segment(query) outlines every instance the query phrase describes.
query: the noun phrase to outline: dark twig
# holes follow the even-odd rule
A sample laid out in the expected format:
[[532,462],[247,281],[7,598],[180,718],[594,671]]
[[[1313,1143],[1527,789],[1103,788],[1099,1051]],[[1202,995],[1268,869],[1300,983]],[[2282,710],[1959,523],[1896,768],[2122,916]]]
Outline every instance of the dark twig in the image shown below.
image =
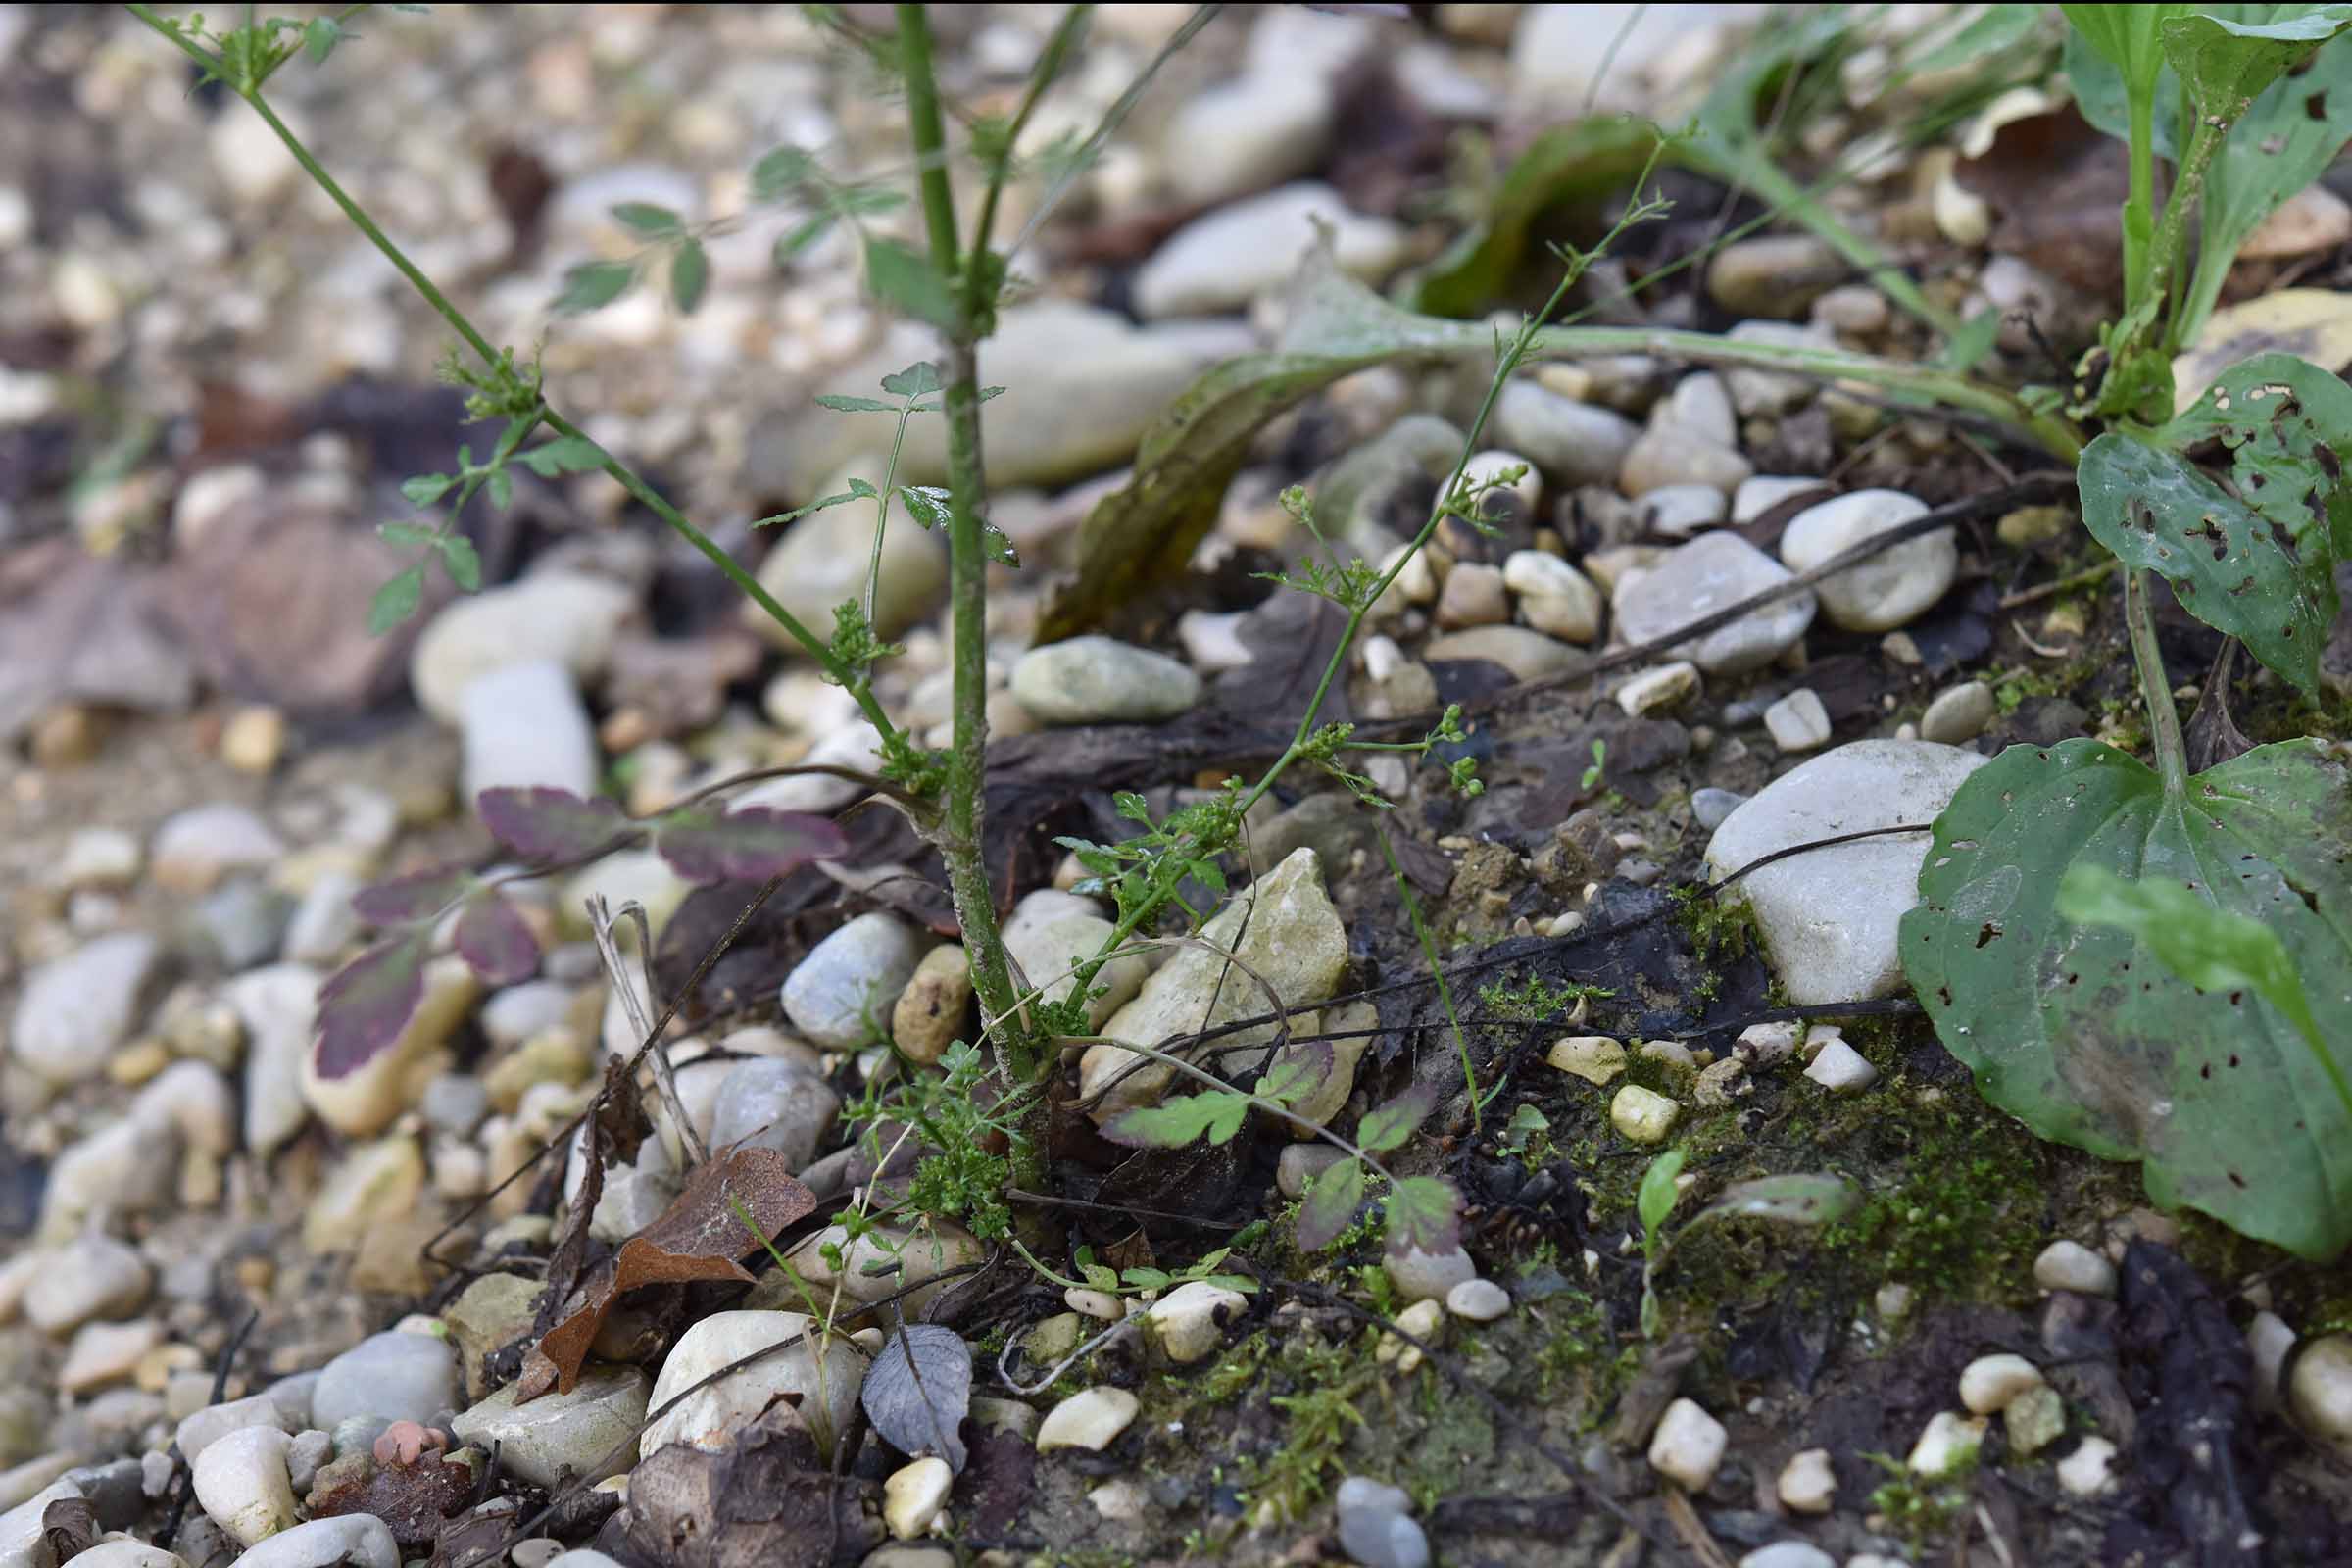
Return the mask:
[[[172,1484],[174,1494],[172,1508],[157,1540],[166,1550],[172,1549],[192,1495],[192,1470],[189,1458],[176,1450]],[[234,1363],[245,1342],[258,1323],[260,1309],[254,1308],[231,1336],[218,1358],[208,1403],[216,1405],[222,1402]]]

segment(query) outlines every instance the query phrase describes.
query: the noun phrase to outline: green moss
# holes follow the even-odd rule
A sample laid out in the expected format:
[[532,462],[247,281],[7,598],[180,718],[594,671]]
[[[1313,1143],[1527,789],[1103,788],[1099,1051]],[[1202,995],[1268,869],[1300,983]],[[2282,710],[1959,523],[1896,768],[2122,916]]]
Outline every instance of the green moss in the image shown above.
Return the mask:
[[1889,1473],[1890,1479],[1874,1490],[1869,1499],[1871,1509],[1886,1518],[1887,1531],[1903,1541],[1912,1558],[1923,1558],[1948,1539],[1971,1502],[1969,1479],[1978,1465],[1974,1454],[1941,1476],[1927,1478],[1913,1475],[1902,1463],[1884,1453],[1867,1453],[1863,1456]]
[[1758,933],[1753,916],[1743,898],[1714,898],[1696,886],[1679,886],[1669,891],[1676,907],[1674,919],[1700,957],[1713,965],[1736,961],[1758,948]]
[[1350,1440],[1366,1421],[1357,1404],[1379,1382],[1379,1370],[1373,1357],[1378,1332],[1367,1327],[1352,1340],[1331,1345],[1310,1332],[1292,1333],[1271,1358],[1268,1379],[1284,1390],[1269,1396],[1268,1403],[1283,1419],[1283,1440],[1269,1454],[1244,1458],[1241,1468],[1245,1497],[1251,1502],[1270,1502],[1285,1519],[1302,1518],[1345,1469],[1341,1459]]
[[1543,1022],[1566,1016],[1582,999],[1605,1000],[1616,996],[1613,989],[1571,982],[1554,982],[1540,976],[1531,976],[1514,984],[1498,980],[1480,988],[1477,998],[1492,1015],[1510,1021]]

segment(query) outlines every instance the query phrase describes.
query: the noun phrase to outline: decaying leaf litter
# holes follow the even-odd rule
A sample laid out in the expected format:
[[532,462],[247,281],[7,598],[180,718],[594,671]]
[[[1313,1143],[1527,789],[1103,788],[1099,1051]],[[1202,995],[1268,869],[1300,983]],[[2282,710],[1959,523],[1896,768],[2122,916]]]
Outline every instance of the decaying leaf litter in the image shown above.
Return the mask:
[[[1302,516],[1277,499],[1301,482],[1332,538],[1377,561],[1430,514],[1433,425],[1470,417],[1498,339],[1479,323],[1403,314],[1537,303],[1554,270],[1541,240],[1592,243],[1633,195],[1653,142],[1578,116],[1632,109],[1701,129],[1657,166],[1675,209],[1619,235],[1575,301],[1599,313],[1541,342],[1493,413],[1488,443],[1531,472],[1436,538],[1446,566],[1400,576],[1325,718],[1410,741],[1457,703],[1464,722],[1429,760],[1477,763],[1475,796],[1395,755],[1353,754],[1354,787],[1291,776],[1250,819],[1245,853],[1195,868],[1187,907],[1279,890],[1097,982],[1166,999],[1162,976],[1202,975],[1211,1028],[1161,1106],[1210,1135],[1180,1148],[1106,1115],[1073,1073],[1048,1105],[1048,1187],[974,1201],[1005,1128],[924,971],[956,913],[924,843],[876,803],[848,809],[875,761],[839,688],[749,656],[736,601],[591,473],[606,451],[758,549],[743,524],[870,484],[778,372],[837,404],[933,352],[861,301],[856,253],[783,221],[701,224],[771,140],[876,156],[761,162],[753,190],[887,221],[848,171],[890,168],[854,62],[799,19],[371,18],[326,71],[396,60],[380,94],[345,98],[290,70],[271,83],[369,204],[487,241],[432,260],[536,336],[550,298],[613,302],[546,333],[567,407],[597,414],[581,445],[474,473],[496,424],[463,430],[428,387],[441,334],[384,276],[322,283],[346,233],[306,215],[240,110],[200,94],[112,20],[39,19],[3,37],[27,103],[79,104],[7,166],[26,290],[5,461],[12,795],[10,1407],[1,1550],[78,1557],[165,1527],[181,1560],[470,1562],[531,1541],[584,1543],[619,1561],[2328,1561],[2340,1553],[2341,1298],[2329,1276],[2196,1213],[2160,1089],[2046,1010],[2059,1104],[2105,1108],[2091,1133],[2004,1101],[2045,1134],[2146,1158],[2161,1214],[2129,1169],[2039,1141],[1988,1106],[1910,1001],[1891,924],[1958,777],[1903,781],[1873,769],[1923,732],[1975,758],[2027,749],[1969,777],[2144,750],[2120,578],[2072,527],[2073,475],[2050,467],[2035,380],[2087,405],[2116,231],[2033,228],[2082,198],[1971,172],[2055,92],[2062,32],[2014,6],[1957,16],[1941,33],[1829,14],[1748,48],[1739,24],[1661,16],[1617,44],[1543,9],[1436,24],[1304,12],[1222,15],[1152,75],[1107,163],[1036,231],[1045,291],[985,354],[994,521],[1025,564],[991,591],[1009,684],[992,704],[989,865],[1004,908],[1105,921],[1058,886],[1234,772],[1281,756],[1338,643],[1336,609],[1259,575],[1312,581]],[[2253,551],[2267,525],[2305,586],[2234,686],[2248,821],[2299,767],[2317,834],[2253,831],[2310,908],[2288,943],[2328,953],[2330,760],[2343,670],[2329,578],[2340,544],[2223,466],[2189,556]],[[2239,173],[2208,246],[2276,215],[2282,235],[2196,275],[2214,369],[2266,347],[2334,369],[2326,308],[2276,309],[2338,283],[2342,203]],[[418,632],[366,638],[372,533],[451,468],[505,508],[389,534],[431,551]],[[941,578],[902,521],[864,612],[909,647],[874,687],[937,722]],[[1922,917],[1979,925],[1952,977],[1968,1008],[2014,1006],[2035,929],[1981,906],[1984,876],[1930,877]],[[1016,88],[1047,24],[940,22],[951,92]],[[1850,856],[1828,948],[1840,989],[1771,934],[1823,838]],[[808,514],[775,551],[771,592],[863,561],[871,512]],[[614,132],[594,85],[634,58],[681,54],[678,101]],[[1204,133],[1285,77],[1311,165]],[[2153,634],[2176,680],[2230,668],[2223,642],[2159,590]],[[1929,417],[1873,357],[2003,371]],[[1396,178],[1318,139],[1335,124],[1438,126],[1454,163],[1393,136]],[[492,73],[452,76],[453,39],[515,62],[548,139],[521,147]],[[284,571],[324,558],[345,609],[262,634]],[[1779,842],[1713,832],[1776,775],[1814,767]],[[2327,1113],[2317,1061],[2260,1012],[2254,1069]],[[466,106],[426,148],[480,185],[413,176],[394,160],[419,102]],[[1117,94],[1182,19],[1098,19]],[[1108,628],[1177,672],[1083,644],[1094,686],[1019,651]],[[2280,436],[2325,498],[2331,379]],[[591,891],[659,934],[603,964],[581,924]],[[2110,129],[2128,94],[2067,44],[2082,114]],[[1383,1265],[1399,1213],[1448,1187],[1463,1206],[1403,1238],[1429,1245]],[[800,760],[766,797],[696,806],[705,783]],[[106,614],[61,615],[59,561],[96,581]],[[1796,380],[1703,338],[1745,319]],[[1388,1175],[1285,1135],[1328,1120]],[[1873,971],[1862,890],[1897,866]],[[1030,947],[1042,986],[1079,956],[1068,928]],[[777,134],[776,94],[817,105],[827,132]],[[858,931],[852,972],[906,993],[821,988]],[[598,125],[626,155],[583,157],[556,128]],[[504,819],[483,786],[563,793]],[[1293,275],[1307,209],[1337,232]],[[934,483],[942,459],[910,447],[901,483]]]

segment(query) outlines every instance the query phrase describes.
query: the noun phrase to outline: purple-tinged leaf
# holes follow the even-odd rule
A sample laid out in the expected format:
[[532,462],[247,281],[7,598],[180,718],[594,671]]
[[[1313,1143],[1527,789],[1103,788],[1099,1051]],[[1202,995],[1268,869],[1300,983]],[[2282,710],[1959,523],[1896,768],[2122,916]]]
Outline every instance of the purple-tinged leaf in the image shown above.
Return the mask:
[[614,803],[603,798],[584,800],[562,789],[498,787],[482,791],[476,801],[477,813],[495,837],[527,859],[537,862],[566,861],[583,858],[611,845],[632,826]]
[[1241,1129],[1250,1108],[1249,1097],[1224,1089],[1172,1099],[1158,1104],[1120,1111],[1102,1124],[1102,1135],[1110,1142],[1129,1147],[1173,1149],[1185,1147],[1206,1133],[1213,1145],[1226,1143]]
[[1328,1166],[1309,1186],[1295,1225],[1295,1237],[1299,1250],[1311,1252],[1327,1247],[1352,1223],[1363,1197],[1364,1167],[1350,1156]]
[[1459,1247],[1458,1196],[1451,1185],[1437,1177],[1419,1176],[1397,1180],[1387,1200],[1387,1250],[1393,1255],[1401,1255],[1415,1249],[1429,1254],[1446,1254]]
[[1310,1040],[1292,1044],[1261,1076],[1254,1090],[1259,1098],[1290,1106],[1322,1087],[1336,1068],[1336,1058],[1328,1041]]
[[1416,1082],[1393,1099],[1366,1112],[1360,1120],[1355,1142],[1368,1152],[1379,1153],[1401,1146],[1436,1105],[1436,1090],[1432,1084]]
[[475,877],[463,867],[445,866],[416,872],[364,888],[352,897],[351,907],[366,921],[381,925],[432,917],[466,894]]
[[459,919],[454,935],[455,950],[485,984],[495,986],[514,985],[536,973],[541,954],[532,930],[514,903],[492,889],[484,889],[469,900]]
[[337,1080],[359,1069],[397,1039],[419,1004],[422,992],[422,970],[430,954],[431,928],[421,926],[368,949],[328,979],[318,995],[318,1034],[314,1046],[314,1064],[320,1079]]
[[837,858],[849,853],[849,841],[841,828],[825,817],[754,807],[724,812],[710,805],[684,808],[662,818],[654,830],[654,848],[683,878],[700,883],[733,880],[761,880],[785,875],[814,860]]

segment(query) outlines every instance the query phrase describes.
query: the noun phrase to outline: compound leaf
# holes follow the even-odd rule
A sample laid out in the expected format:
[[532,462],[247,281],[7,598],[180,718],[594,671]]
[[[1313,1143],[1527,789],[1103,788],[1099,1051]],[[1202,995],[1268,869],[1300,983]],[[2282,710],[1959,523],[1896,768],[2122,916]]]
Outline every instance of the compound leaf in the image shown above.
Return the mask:
[[384,582],[371,598],[368,616],[369,635],[381,635],[408,619],[416,610],[420,601],[423,582],[423,566],[419,564],[410,566]]
[[1434,1085],[1416,1081],[1393,1099],[1367,1111],[1360,1119],[1355,1142],[1368,1152],[1379,1153],[1401,1146],[1435,1106],[1437,1095]]
[[1387,1249],[1392,1255],[1402,1255],[1415,1249],[1427,1253],[1444,1255],[1459,1246],[1458,1196],[1450,1184],[1437,1177],[1416,1176],[1397,1180],[1387,1200]]
[[542,862],[577,859],[598,852],[632,826],[614,803],[605,798],[585,799],[553,787],[499,787],[482,791],[476,801],[476,810],[490,833],[527,859]]
[[459,955],[485,984],[496,986],[513,985],[529,978],[537,970],[541,952],[530,926],[511,900],[486,887],[469,900],[458,919],[452,942]]
[[912,398],[942,390],[943,386],[938,366],[932,362],[922,361],[909,366],[900,371],[885,375],[880,382],[883,389],[903,398]]
[[683,227],[679,214],[665,207],[644,202],[624,202],[610,208],[612,217],[634,233],[644,238],[662,238],[676,233]]
[[869,289],[878,301],[907,318],[949,332],[955,328],[958,315],[952,287],[929,257],[899,241],[870,236],[865,243],[866,276]]
[[726,812],[710,803],[686,808],[663,816],[655,826],[653,848],[682,876],[691,881],[759,880],[783,876],[814,860],[838,858],[849,852],[848,836],[833,821],[820,816],[750,806]]
[[1266,1070],[1255,1087],[1256,1096],[1288,1106],[1315,1092],[1328,1080],[1337,1063],[1329,1041],[1311,1040],[1292,1043]]
[[422,870],[361,889],[351,900],[352,910],[370,923],[383,924],[432,917],[464,894],[476,882],[472,872],[455,866]]
[[2352,1017],[2352,760],[2340,745],[2305,739],[2257,748],[2189,779],[2183,799],[2168,801],[2157,774],[2128,755],[2084,738],[2048,748],[2013,747],[1968,778],[1938,820],[1919,881],[1921,904],[1904,916],[1899,936],[1907,976],[1949,1051],[1971,1068],[1984,1095],[2044,1137],[2142,1166],[2146,1189],[2159,1207],[2184,1203],[2308,1258],[2330,1259],[2352,1243],[2352,1119],[2330,1072],[2290,1018],[2251,984],[2197,988],[2134,928],[2071,920],[2058,906],[2067,875],[2082,865],[2140,884],[2168,883],[2220,914],[2262,924],[2282,945],[2319,1017]]
[[1102,1126],[1102,1137],[1113,1143],[1129,1147],[1172,1149],[1185,1147],[1205,1134],[1213,1145],[1230,1141],[1243,1125],[1250,1107],[1249,1098],[1235,1091],[1220,1090],[1174,1098],[1155,1105],[1137,1107],[1116,1113]]

